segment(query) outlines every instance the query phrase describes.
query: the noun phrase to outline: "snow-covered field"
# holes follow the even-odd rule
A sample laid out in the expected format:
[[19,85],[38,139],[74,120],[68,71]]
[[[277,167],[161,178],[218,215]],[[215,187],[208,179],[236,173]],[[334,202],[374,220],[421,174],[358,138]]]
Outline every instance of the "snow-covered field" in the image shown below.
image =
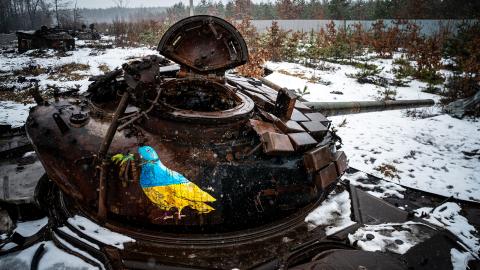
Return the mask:
[[[480,160],[476,157],[470,157],[465,154],[480,149],[480,121],[466,119],[460,120],[443,113],[439,107],[424,108],[418,109],[413,113],[406,110],[377,112],[331,117],[332,122],[343,142],[343,148],[347,154],[350,166],[371,174],[402,185],[438,194],[473,201],[480,201]],[[381,96],[382,88],[371,84],[362,84],[346,75],[355,73],[360,70],[354,66],[326,63],[332,70],[316,70],[292,63],[266,63],[275,72],[266,78],[286,88],[303,90],[306,85],[309,93],[302,97],[310,101],[353,101],[376,100]],[[439,102],[440,96],[420,91],[428,84],[413,79],[406,87],[389,87],[396,91],[395,99],[432,99]],[[393,78],[393,60],[384,59],[368,61],[384,68],[380,75],[387,78]],[[310,83],[312,77],[322,83]]]
[[[81,92],[85,91],[90,83],[87,79],[91,76],[103,74],[101,68],[111,70],[118,68],[129,59],[158,53],[156,51],[143,47],[139,48],[115,48],[103,50],[99,50],[91,48],[81,48],[61,54],[53,50],[46,51],[46,53],[38,55],[34,51],[30,51],[23,54],[11,53],[0,54],[0,87],[20,89],[31,85],[29,79],[35,79],[39,81],[38,83],[40,90],[46,90],[52,85],[59,87],[64,90],[78,87]],[[10,124],[14,126],[22,126],[28,115],[28,109],[34,105],[32,99],[17,102],[3,99],[0,95],[0,124]],[[88,68],[71,72],[79,77],[74,80],[64,80],[61,74],[57,73],[58,68],[71,63],[87,65]],[[43,69],[42,74],[21,74],[25,79],[19,82],[14,72],[19,72],[30,67],[39,67]],[[77,46],[83,45],[84,41],[77,41]]]

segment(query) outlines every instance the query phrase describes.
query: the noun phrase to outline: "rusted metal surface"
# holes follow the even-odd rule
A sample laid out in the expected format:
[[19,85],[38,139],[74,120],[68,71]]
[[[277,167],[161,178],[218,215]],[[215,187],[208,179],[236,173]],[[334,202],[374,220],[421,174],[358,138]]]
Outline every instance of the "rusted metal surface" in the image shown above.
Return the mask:
[[30,31],[18,32],[16,33],[18,40],[18,51],[22,53],[28,50],[35,49],[46,49],[69,50],[73,50],[75,47],[75,41],[73,37],[65,30],[53,28],[49,28],[43,25],[40,30],[34,31]]
[[274,121],[275,124],[282,132],[287,133],[303,132],[305,131],[299,123],[295,121],[290,120],[286,120],[276,119]]
[[337,173],[339,174],[343,174],[343,172],[347,169],[348,165],[348,160],[346,155],[344,151],[338,151],[334,153],[334,157],[335,165],[337,169]]
[[295,108],[296,96],[293,92],[285,88],[281,88],[278,92],[275,104],[275,108],[274,113],[279,118],[287,120],[291,118],[294,108]]
[[323,114],[316,112],[318,113],[306,113],[305,116],[306,116],[313,122],[318,122],[322,124],[324,126],[328,128],[330,123],[330,119],[329,121]]
[[333,162],[329,164],[329,165],[315,173],[314,176],[315,185],[319,188],[323,190],[327,189],[330,185],[334,183],[338,176],[335,164]]
[[328,130],[329,129],[320,122],[312,121],[306,121],[304,122],[300,122],[300,123],[304,128],[307,131],[313,136],[317,138],[322,138],[327,132]]
[[271,132],[266,132],[262,135],[261,139],[263,143],[264,147],[264,152],[269,155],[283,154],[288,153],[294,152],[294,150],[289,138],[287,135]]
[[309,133],[305,132],[301,132],[299,133],[289,133],[288,136],[289,136],[296,151],[304,151],[310,149],[315,146],[317,142]]
[[192,69],[199,73],[221,74],[226,70],[246,63],[248,59],[248,52],[246,44],[238,31],[229,23],[222,19],[211,16],[196,16],[184,19],[178,22],[169,28],[160,41],[158,48],[161,54],[170,59],[185,66],[187,70]]
[[310,172],[318,171],[319,170],[327,165],[332,161],[334,160],[334,157],[332,153],[329,145],[325,145],[314,149],[305,153],[304,158],[304,162],[306,169]]

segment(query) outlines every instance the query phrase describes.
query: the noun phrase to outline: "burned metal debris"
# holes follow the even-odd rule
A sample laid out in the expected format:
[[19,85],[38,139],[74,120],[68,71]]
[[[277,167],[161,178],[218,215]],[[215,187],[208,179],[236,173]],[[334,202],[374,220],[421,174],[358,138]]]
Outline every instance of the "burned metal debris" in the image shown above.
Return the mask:
[[66,51],[75,49],[75,39],[69,34],[67,30],[60,29],[56,28],[49,28],[46,26],[42,26],[40,30],[32,31],[20,31],[16,33],[18,40],[18,49],[19,53],[34,49],[54,49]]
[[72,35],[80,40],[97,40],[101,39],[101,36],[95,28],[95,24],[90,24],[88,28],[88,30],[86,24],[82,24],[81,29],[78,31],[74,31]]

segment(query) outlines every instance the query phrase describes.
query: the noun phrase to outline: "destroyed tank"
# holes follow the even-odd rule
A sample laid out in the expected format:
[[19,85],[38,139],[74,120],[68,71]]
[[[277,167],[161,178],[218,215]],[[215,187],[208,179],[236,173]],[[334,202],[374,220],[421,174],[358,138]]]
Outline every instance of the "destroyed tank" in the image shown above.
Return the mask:
[[75,39],[69,34],[67,30],[62,29],[58,28],[49,28],[46,26],[42,26],[39,30],[33,31],[20,31],[16,32],[17,37],[18,41],[18,52],[21,53],[34,49],[54,49],[64,51],[72,50],[75,49]]
[[[28,136],[51,181],[43,179],[37,188],[37,201],[46,209],[54,222],[52,238],[60,238],[85,251],[103,263],[100,268],[119,269],[226,269],[241,268],[273,269],[286,268],[307,262],[318,253],[338,250],[327,265],[348,269],[340,257],[349,256],[353,264],[363,260],[362,265],[379,265],[394,269],[401,258],[357,250],[347,243],[346,237],[360,225],[372,222],[403,222],[412,219],[407,213],[352,186],[336,184],[348,167],[347,157],[340,147],[340,139],[330,127],[330,122],[321,111],[330,114],[392,109],[430,105],[433,101],[346,103],[339,107],[329,103],[304,103],[291,91],[264,80],[258,80],[226,73],[231,69],[248,62],[248,51],[244,39],[232,25],[220,18],[209,16],[193,16],[177,22],[162,37],[157,49],[163,57],[155,55],[132,61],[104,76],[94,77],[86,95],[71,97],[56,96],[54,100],[44,100],[37,94],[35,99],[39,105],[31,109],[26,126]],[[338,192],[348,190],[352,198],[353,219],[357,224],[328,236],[324,228],[311,228],[305,221],[305,217],[321,204],[334,188]],[[125,244],[123,249],[97,241],[77,227],[68,224],[74,215],[84,216],[112,231],[124,234],[134,240]],[[435,230],[425,225],[418,229],[425,235],[434,236]],[[402,260],[405,265],[414,265],[418,252]],[[75,233],[67,233],[57,227],[63,224]]]
[[[180,22],[168,30],[160,42],[158,49],[162,55],[178,63],[180,67],[176,77],[162,76],[160,65],[165,61],[155,55],[123,65],[123,81],[117,81],[113,84],[93,84],[86,99],[60,100],[32,109],[27,125],[27,132],[51,179],[90,215],[102,219],[107,218],[141,224],[152,228],[175,232],[206,232],[235,231],[263,225],[288,216],[316,202],[347,168],[345,153],[335,150],[336,137],[328,130],[329,120],[298,102],[292,92],[282,89],[278,92],[264,86],[260,95],[245,78],[225,75],[226,70],[247,62],[248,54],[245,42],[237,30],[222,20],[211,17],[194,17]],[[142,166],[138,151],[140,146],[149,146],[155,150],[161,162],[168,169],[179,173],[216,200],[206,204],[215,210],[203,214],[189,206],[182,210],[182,218],[162,219],[166,212],[146,195],[140,183]],[[123,169],[110,159],[117,154],[132,154],[133,158]]]

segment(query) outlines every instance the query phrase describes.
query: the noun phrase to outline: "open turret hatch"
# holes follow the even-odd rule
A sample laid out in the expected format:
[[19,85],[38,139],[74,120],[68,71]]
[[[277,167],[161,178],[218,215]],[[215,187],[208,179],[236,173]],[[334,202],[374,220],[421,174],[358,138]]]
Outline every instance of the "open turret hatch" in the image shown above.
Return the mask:
[[169,29],[163,36],[158,46],[159,52],[167,58],[180,64],[184,70],[196,73],[209,74],[214,73],[218,75],[223,74],[226,70],[246,63],[248,59],[248,51],[245,41],[239,32],[229,23],[221,18],[206,15],[200,16],[189,17],[178,22]]

